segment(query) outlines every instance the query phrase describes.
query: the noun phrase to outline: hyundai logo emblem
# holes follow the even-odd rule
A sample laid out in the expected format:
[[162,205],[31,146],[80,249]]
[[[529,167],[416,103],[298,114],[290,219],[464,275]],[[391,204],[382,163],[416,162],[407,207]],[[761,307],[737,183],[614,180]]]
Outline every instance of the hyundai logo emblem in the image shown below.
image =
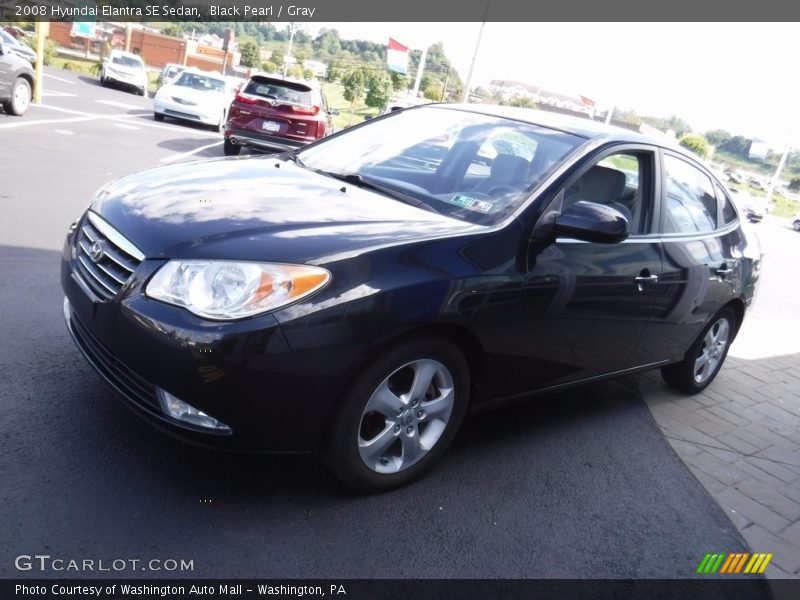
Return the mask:
[[104,252],[103,245],[102,247],[101,243],[96,241],[90,247],[89,252],[89,256],[91,260],[95,263],[99,262],[103,258]]

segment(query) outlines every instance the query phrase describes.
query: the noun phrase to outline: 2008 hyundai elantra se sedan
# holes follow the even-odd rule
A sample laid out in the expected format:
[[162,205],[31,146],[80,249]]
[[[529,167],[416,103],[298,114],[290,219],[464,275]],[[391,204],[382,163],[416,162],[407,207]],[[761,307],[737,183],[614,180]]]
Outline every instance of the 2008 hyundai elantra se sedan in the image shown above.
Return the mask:
[[570,386],[658,367],[668,383],[689,394],[705,389],[717,375],[753,297],[761,256],[746,237],[728,191],[703,164],[671,142],[560,115],[503,107],[429,105],[389,114],[289,154],[201,161],[156,168],[118,179],[100,190],[66,238],[62,266],[65,319],[79,349],[129,406],[158,426],[197,442],[233,449],[280,452],[316,452],[345,483],[365,491],[386,490],[415,480],[441,458],[467,413]]

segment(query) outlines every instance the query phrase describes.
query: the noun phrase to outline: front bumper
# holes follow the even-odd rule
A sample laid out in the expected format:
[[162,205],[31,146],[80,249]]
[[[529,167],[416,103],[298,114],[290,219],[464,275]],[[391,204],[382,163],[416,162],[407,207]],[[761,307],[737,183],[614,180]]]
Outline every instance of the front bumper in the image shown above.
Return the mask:
[[187,105],[179,103],[169,99],[154,98],[154,113],[188,121],[200,123],[205,125],[214,126],[219,124],[221,117],[222,111],[216,112],[216,110],[214,115],[205,113],[203,108],[198,105]]
[[225,132],[225,139],[237,145],[261,150],[286,151],[290,151],[304,146],[314,140],[304,141],[299,141],[283,137],[275,136],[249,131],[228,127]]
[[110,83],[132,87],[136,89],[142,89],[146,90],[147,86],[147,82],[123,75],[107,72],[106,71],[105,76],[106,81]]
[[[235,450],[301,453],[314,450],[347,381],[343,370],[331,367],[331,361],[314,360],[298,355],[291,350],[277,321],[269,314],[254,318],[224,323],[205,321],[184,310],[145,298],[143,285],[163,261],[145,259],[113,299],[103,302],[94,301],[85,293],[80,274],[74,271],[68,241],[62,257],[61,282],[65,293],[64,314],[68,329],[80,351],[131,409],[157,427],[185,440],[203,445]],[[162,389],[227,425],[232,432],[224,433],[191,425],[171,418],[162,411],[157,396],[157,387]]]

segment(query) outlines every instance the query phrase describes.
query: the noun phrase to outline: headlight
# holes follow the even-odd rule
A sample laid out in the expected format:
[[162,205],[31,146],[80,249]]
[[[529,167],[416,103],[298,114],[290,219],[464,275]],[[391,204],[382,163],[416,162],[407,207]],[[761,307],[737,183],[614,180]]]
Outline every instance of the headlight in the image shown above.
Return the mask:
[[266,263],[226,261],[171,260],[158,270],[146,287],[145,293],[148,297],[184,308],[201,317],[217,320],[232,320],[251,316],[281,307],[320,290],[332,277],[326,269],[302,265],[286,265]]

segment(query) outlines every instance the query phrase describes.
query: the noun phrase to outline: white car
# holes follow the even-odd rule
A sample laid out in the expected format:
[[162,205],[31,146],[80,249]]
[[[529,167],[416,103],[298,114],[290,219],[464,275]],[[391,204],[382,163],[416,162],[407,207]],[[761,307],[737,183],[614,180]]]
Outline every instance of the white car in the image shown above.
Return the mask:
[[159,89],[154,98],[154,119],[162,122],[166,116],[178,119],[195,122],[211,126],[217,131],[221,131],[225,124],[228,110],[233,97],[234,87],[231,81],[218,74],[188,68]]
[[113,50],[108,58],[103,61],[100,76],[100,82],[103,86],[114,83],[135,88],[138,94],[144,96],[148,86],[148,75],[144,63],[140,57],[134,54],[117,50]]

